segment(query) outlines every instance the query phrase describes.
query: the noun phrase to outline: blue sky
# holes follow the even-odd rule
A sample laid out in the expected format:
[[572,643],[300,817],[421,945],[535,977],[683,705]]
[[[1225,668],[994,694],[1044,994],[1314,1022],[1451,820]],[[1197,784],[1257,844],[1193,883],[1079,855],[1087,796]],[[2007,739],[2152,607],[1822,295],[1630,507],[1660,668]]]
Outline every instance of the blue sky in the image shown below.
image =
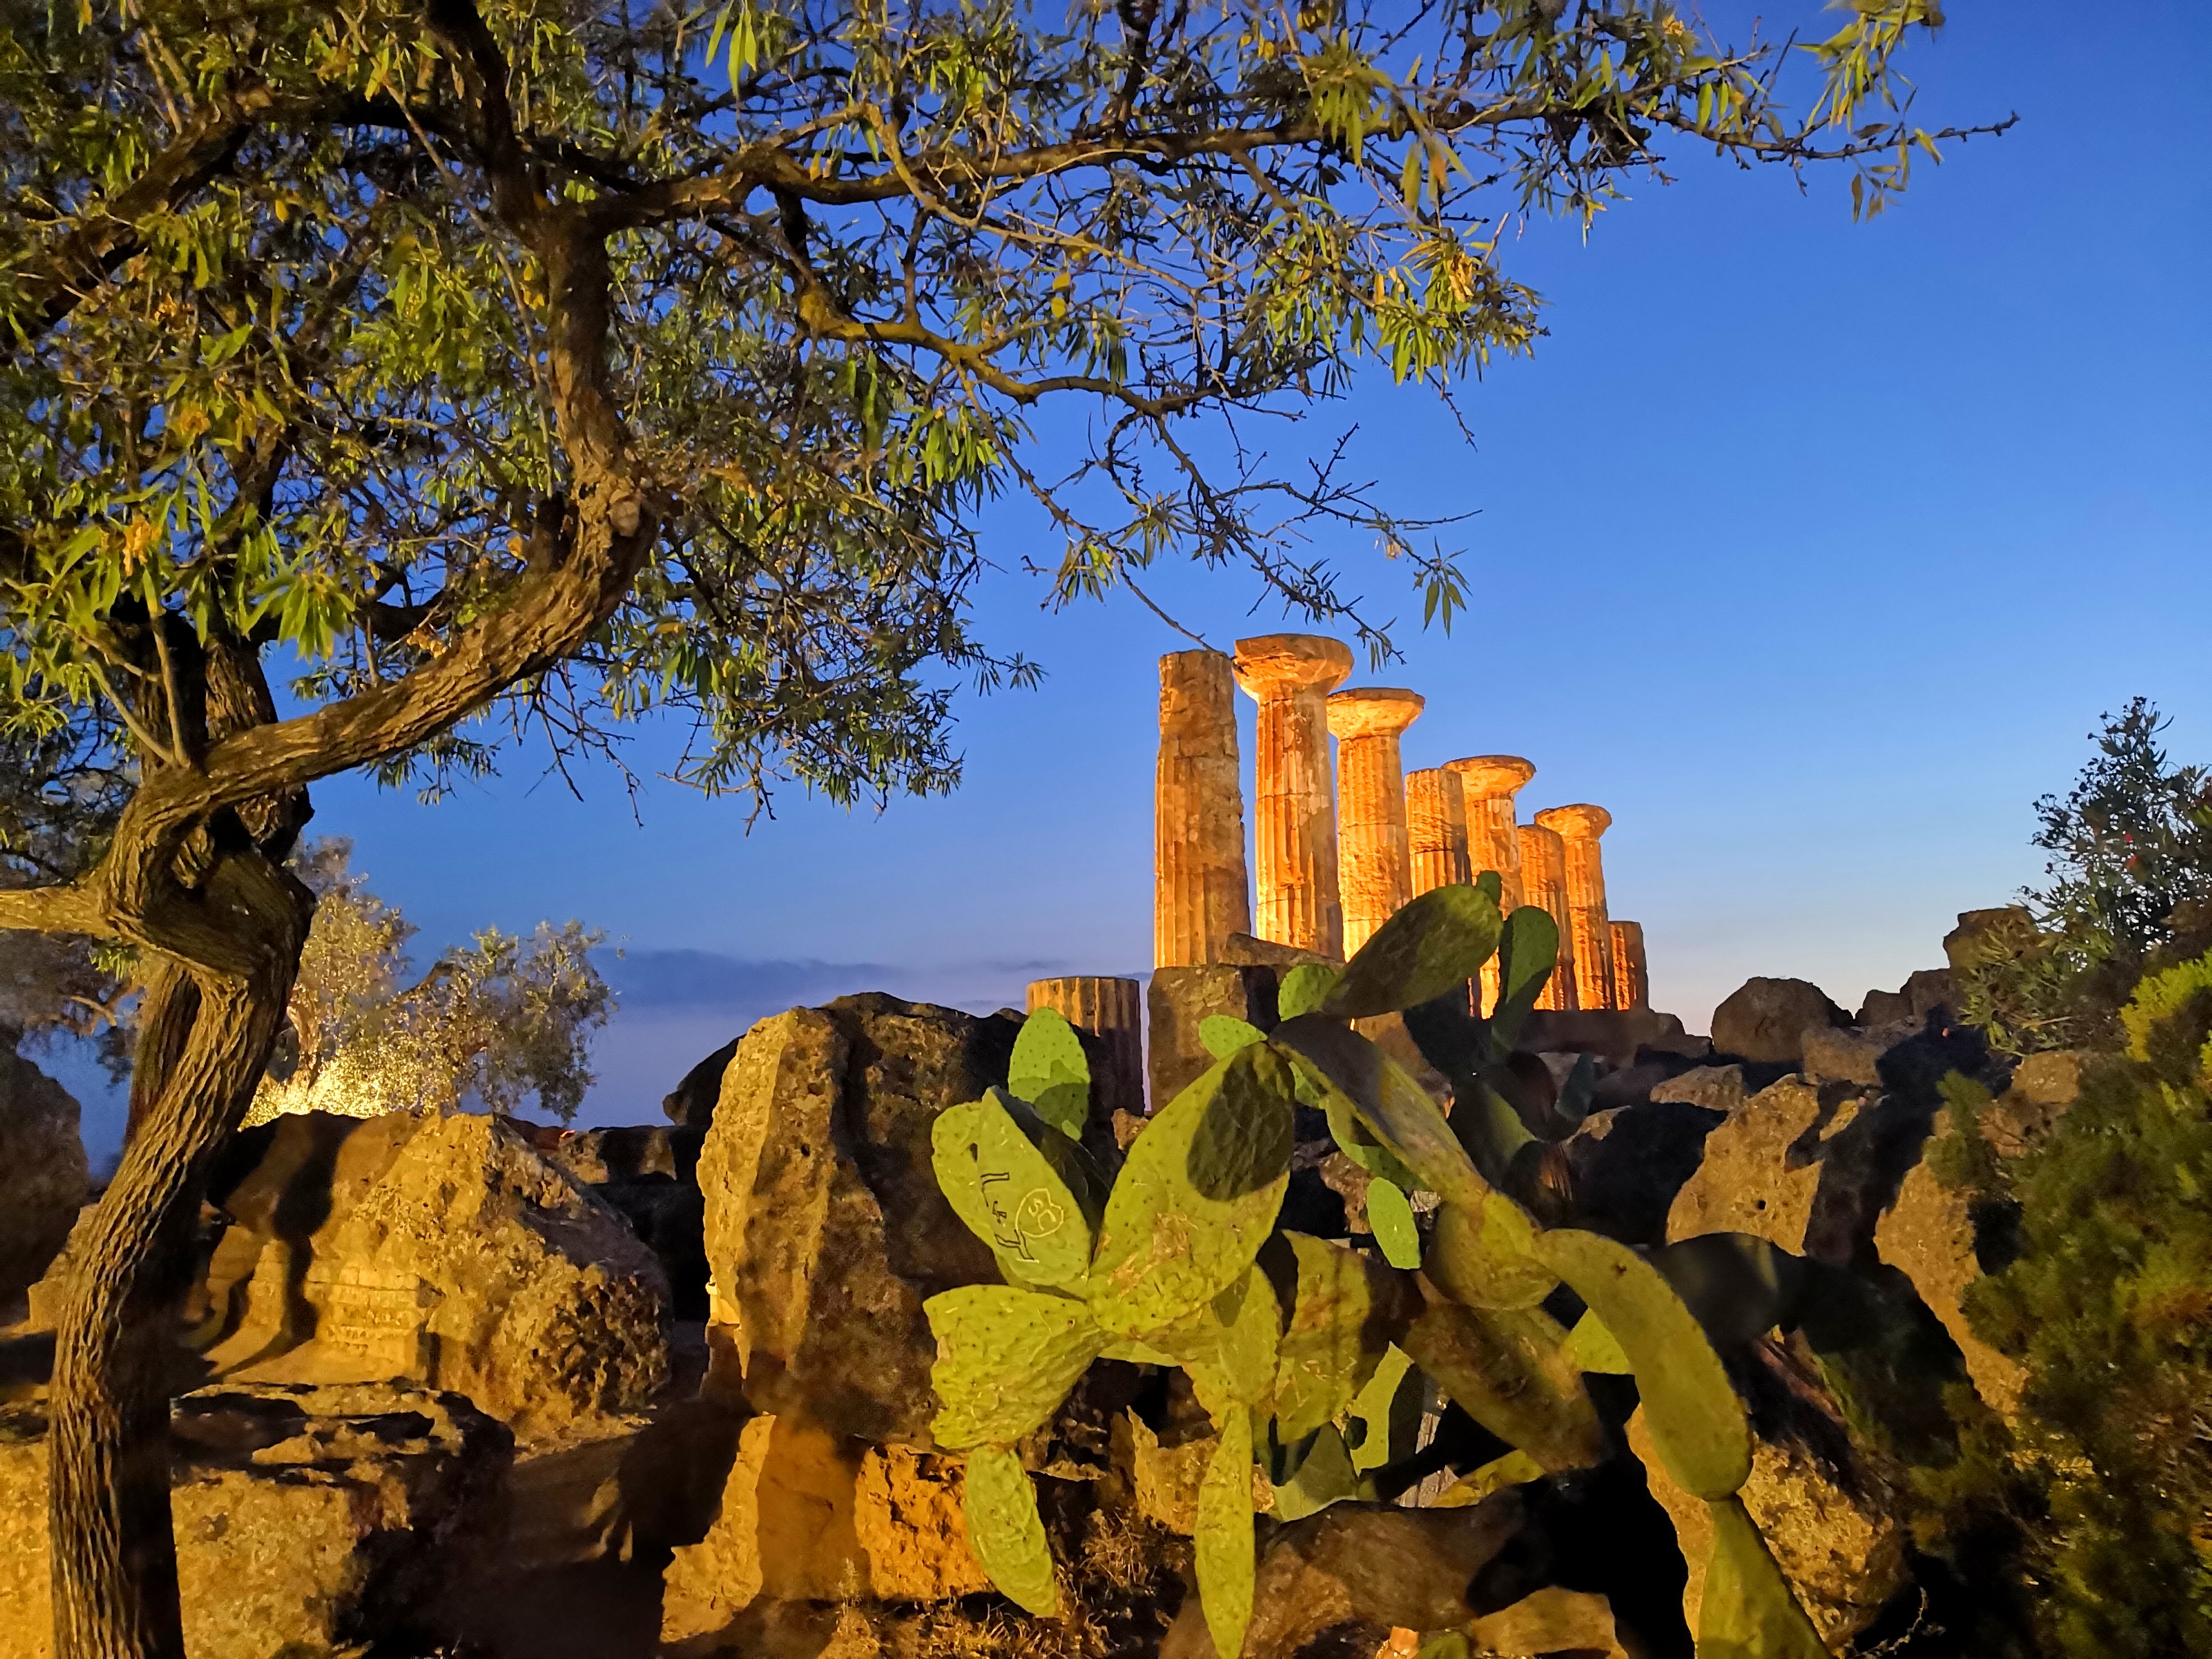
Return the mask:
[[[1605,215],[1585,246],[1572,225],[1531,225],[1510,258],[1547,300],[1548,337],[1465,394],[1474,451],[1429,398],[1376,380],[1275,445],[1287,457],[1356,421],[1355,465],[1403,513],[1475,513],[1457,531],[1475,602],[1449,636],[1418,632],[1418,600],[1362,545],[1327,546],[1401,630],[1407,661],[1354,682],[1411,685],[1430,701],[1406,741],[1409,764],[1506,750],[1537,763],[1524,808],[1585,799],[1607,805],[1613,911],[1646,925],[1656,1001],[1700,1029],[1717,1000],[1752,973],[1809,976],[1846,1004],[1932,963],[1955,911],[1998,902],[2034,875],[2030,800],[2067,782],[2100,713],[2145,693],[2171,714],[2177,753],[2212,760],[2207,294],[2211,194],[2201,161],[2202,95],[2152,91],[2160,64],[2191,65],[2212,48],[2212,10],[2195,0],[2088,9],[2050,0],[1956,0],[1945,35],[1912,57],[1927,125],[2021,114],[2010,135],[1956,149],[1881,220],[1852,223],[1845,179],[1741,173],[1697,162]],[[1133,602],[1048,613],[1019,560],[1051,550],[1033,516],[1009,505],[987,520],[983,629],[1048,667],[1044,688],[962,704],[967,783],[956,797],[851,814],[790,791],[748,836],[742,807],[661,784],[633,804],[610,776],[587,775],[581,803],[522,755],[502,779],[432,810],[349,779],[318,789],[318,831],[351,836],[375,888],[420,924],[426,949],[481,927],[580,916],[623,943],[627,1006],[602,1042],[592,1120],[642,1121],[689,1064],[761,1012],[866,985],[988,1008],[1045,971],[1137,972],[1150,963],[1150,806],[1157,655],[1180,642]],[[1283,625],[1241,580],[1185,572],[1162,578],[1160,595],[1215,644]]]

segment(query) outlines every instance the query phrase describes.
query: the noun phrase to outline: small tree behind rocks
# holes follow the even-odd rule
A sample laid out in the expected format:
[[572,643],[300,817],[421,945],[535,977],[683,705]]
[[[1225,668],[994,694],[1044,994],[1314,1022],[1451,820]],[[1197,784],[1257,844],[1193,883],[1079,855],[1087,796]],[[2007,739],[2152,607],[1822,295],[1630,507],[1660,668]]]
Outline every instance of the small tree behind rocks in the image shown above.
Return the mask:
[[528,939],[483,929],[468,945],[447,951],[411,984],[404,945],[416,929],[347,868],[347,843],[325,840],[298,862],[319,898],[290,1000],[288,1028],[244,1121],[254,1125],[288,1112],[320,1111],[354,1117],[477,1103],[495,1112],[514,1114],[534,1096],[541,1109],[565,1122],[572,1119],[592,1079],[587,1063],[590,1037],[614,1010],[615,996],[591,957],[605,935],[572,921],[557,927],[542,921]]

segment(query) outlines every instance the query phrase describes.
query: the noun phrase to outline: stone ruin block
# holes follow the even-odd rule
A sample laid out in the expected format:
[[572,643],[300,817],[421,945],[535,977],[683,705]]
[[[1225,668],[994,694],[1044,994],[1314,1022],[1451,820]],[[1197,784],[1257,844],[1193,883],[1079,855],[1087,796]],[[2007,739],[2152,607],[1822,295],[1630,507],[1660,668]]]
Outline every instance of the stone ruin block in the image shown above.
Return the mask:
[[[360,1653],[382,1642],[393,1651],[422,1651],[440,1636],[447,1595],[483,1561],[485,1547],[501,1534],[512,1435],[458,1395],[399,1382],[360,1386],[221,1385],[186,1395],[175,1406],[172,1502],[185,1640],[192,1659],[270,1659],[273,1654]],[[0,1629],[9,1659],[48,1659],[52,1650],[46,1515],[48,1464],[44,1406],[15,1406],[0,1413]]]

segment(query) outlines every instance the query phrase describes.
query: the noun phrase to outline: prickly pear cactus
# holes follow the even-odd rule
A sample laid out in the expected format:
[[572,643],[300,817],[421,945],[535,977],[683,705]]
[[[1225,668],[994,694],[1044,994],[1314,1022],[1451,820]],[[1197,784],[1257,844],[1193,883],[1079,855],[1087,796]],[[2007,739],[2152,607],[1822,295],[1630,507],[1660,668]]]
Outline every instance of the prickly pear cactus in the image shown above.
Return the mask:
[[[1423,894],[1383,926],[1344,969],[1301,967],[1285,977],[1274,1032],[1218,1016],[1200,1028],[1216,1063],[1149,1121],[1117,1172],[1097,1169],[1079,1146],[1089,1090],[1079,1040],[1059,1016],[1032,1015],[1018,1042],[1009,1089],[939,1115],[932,1147],[938,1180],[957,1216],[994,1249],[1006,1284],[964,1287],[930,1298],[939,1443],[968,1453],[967,1513],[977,1558],[1009,1599],[1041,1615],[1059,1607],[1054,1565],[1015,1443],[1045,1425],[1089,1364],[1101,1357],[1184,1369],[1219,1436],[1200,1486],[1194,1543],[1203,1609],[1218,1654],[1233,1659],[1252,1618],[1255,1502],[1286,1520],[1375,1491],[1376,1474],[1407,1455],[1419,1399],[1434,1384],[1516,1449],[1464,1479],[1447,1502],[1473,1502],[1500,1485],[1595,1464],[1607,1441],[1582,1379],[1594,1370],[1634,1375],[1659,1453],[1675,1481],[1711,1504],[1716,1526],[1699,1640],[1700,1659],[1814,1659],[1820,1644],[1736,1493],[1750,1468],[1750,1430],[1714,1343],[1754,1336],[1787,1305],[1795,1260],[1718,1237],[1673,1246],[1657,1263],[1595,1232],[1543,1228],[1504,1188],[1504,1175],[1531,1133],[1488,1081],[1547,981],[1559,943],[1549,914],[1528,907],[1501,917],[1495,880]],[[1296,1105],[1321,1106],[1338,1146],[1367,1172],[1376,1251],[1273,1229],[1288,1183]],[[1423,1052],[1455,1085],[1452,1116],[1350,1020],[1400,1012]],[[1571,1334],[1538,1306],[1564,1280],[1588,1309]],[[1499,958],[1498,1004],[1486,1020],[1475,1012],[1471,983],[1494,951]],[[1584,1109],[1593,1075],[1559,1096],[1567,1121]],[[1425,1237],[1411,1199],[1435,1196]]]

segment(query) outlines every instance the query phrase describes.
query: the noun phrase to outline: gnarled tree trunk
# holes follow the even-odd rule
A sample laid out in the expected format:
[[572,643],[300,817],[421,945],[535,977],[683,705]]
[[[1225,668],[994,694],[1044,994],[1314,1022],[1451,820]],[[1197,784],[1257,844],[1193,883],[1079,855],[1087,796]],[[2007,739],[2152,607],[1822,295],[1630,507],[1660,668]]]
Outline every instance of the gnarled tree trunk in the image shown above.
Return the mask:
[[133,1131],[76,1265],[59,1333],[52,1391],[50,1518],[52,1599],[58,1659],[185,1659],[169,1498],[170,1393],[178,1353],[178,1312],[192,1259],[191,1242],[208,1161],[245,1113],[283,1020],[312,910],[312,896],[264,854],[250,848],[220,855],[199,890],[195,905],[238,945],[234,957],[221,964],[170,957],[150,985],[146,1030],[155,1040],[142,1051],[133,1089]]

